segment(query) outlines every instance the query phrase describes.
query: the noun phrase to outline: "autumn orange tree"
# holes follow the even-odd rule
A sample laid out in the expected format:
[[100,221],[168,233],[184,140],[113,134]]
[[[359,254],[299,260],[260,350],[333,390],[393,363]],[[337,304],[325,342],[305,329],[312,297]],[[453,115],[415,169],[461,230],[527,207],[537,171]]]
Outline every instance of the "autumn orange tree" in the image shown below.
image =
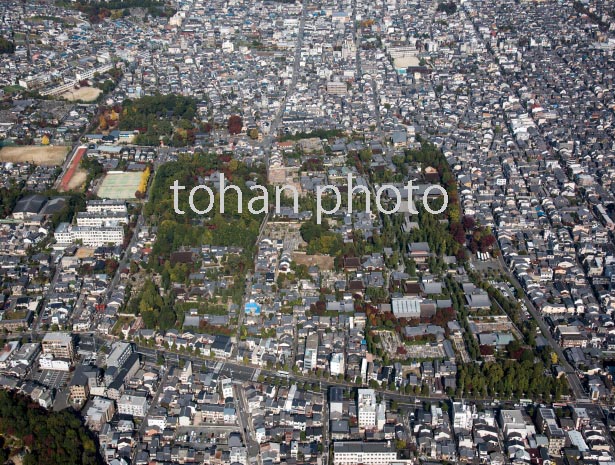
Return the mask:
[[104,130],[103,131],[108,129],[108,124],[105,116],[103,115],[102,114],[99,118],[99,126],[100,130]]

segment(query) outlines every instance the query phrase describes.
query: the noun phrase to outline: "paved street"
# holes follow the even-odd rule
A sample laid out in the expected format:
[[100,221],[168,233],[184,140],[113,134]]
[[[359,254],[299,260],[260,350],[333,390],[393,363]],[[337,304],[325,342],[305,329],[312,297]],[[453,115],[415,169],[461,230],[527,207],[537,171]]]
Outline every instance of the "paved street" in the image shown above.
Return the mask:
[[[575,398],[580,401],[587,398],[587,394],[583,388],[579,379],[576,373],[566,358],[561,347],[553,337],[542,317],[531,302],[524,293],[522,299],[531,315],[538,325],[542,334],[546,339],[552,349],[558,356],[558,363],[564,368],[570,387]],[[504,271],[514,284],[520,288],[523,288],[514,275],[510,272],[503,259],[500,255],[498,260],[502,270]]]
[[[57,411],[75,406],[98,445],[83,452],[101,455],[87,462],[243,464],[378,465],[398,463],[588,462],[613,463],[615,309],[615,0],[541,2],[481,0],[412,2],[191,0],[187,2],[8,2],[0,4],[0,259],[1,384]],[[246,201],[263,186],[273,199],[277,185],[297,188],[299,211],[265,212],[254,219],[248,212],[188,212],[185,203],[201,187],[215,190],[222,175],[241,191],[231,194]],[[40,462],[40,450],[62,452],[58,436],[41,446],[0,424],[10,462]],[[408,212],[400,194],[411,181],[430,205],[448,197],[444,212]],[[84,156],[70,193],[62,181],[74,168],[78,146]],[[339,212],[326,212],[327,224],[313,221],[334,203],[336,189],[342,194]],[[344,195],[350,179],[359,198],[347,208]],[[180,215],[171,189],[175,179],[182,186]],[[39,370],[42,363],[68,371]]]

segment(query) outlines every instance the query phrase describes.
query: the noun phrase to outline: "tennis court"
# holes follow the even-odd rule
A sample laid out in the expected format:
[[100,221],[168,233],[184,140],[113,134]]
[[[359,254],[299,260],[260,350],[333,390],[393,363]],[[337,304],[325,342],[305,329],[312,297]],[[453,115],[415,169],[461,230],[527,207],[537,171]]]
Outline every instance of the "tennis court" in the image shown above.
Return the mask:
[[126,200],[135,198],[135,193],[139,186],[142,174],[140,170],[139,172],[109,172],[102,181],[97,193],[98,197],[106,199],[119,199]]

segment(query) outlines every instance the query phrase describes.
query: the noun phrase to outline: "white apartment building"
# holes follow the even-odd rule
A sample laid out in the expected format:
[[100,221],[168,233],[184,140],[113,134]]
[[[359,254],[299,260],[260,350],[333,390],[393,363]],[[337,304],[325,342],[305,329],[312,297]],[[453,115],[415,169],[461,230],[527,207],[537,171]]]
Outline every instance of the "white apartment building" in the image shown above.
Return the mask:
[[130,415],[136,417],[145,417],[148,407],[147,400],[145,397],[141,397],[128,395],[122,395],[117,402],[118,406],[118,413],[121,414]]
[[122,212],[106,211],[104,212],[78,212],[76,216],[77,224],[78,227],[97,227],[95,228],[118,226],[124,224],[128,224],[129,220],[128,215]]
[[376,414],[377,404],[375,392],[373,389],[358,389],[357,405],[358,407],[358,424],[359,428],[367,429],[376,427]]
[[453,426],[455,432],[464,431],[471,431],[473,423],[473,414],[472,410],[470,406],[462,402],[453,402]]
[[334,442],[334,450],[333,465],[386,465],[396,461],[397,455],[395,448],[388,443],[384,442],[339,441]]
[[72,226],[68,223],[61,223],[57,228],[54,234],[55,239],[58,244],[71,244],[80,241],[86,246],[98,247],[110,244],[113,245],[119,245],[123,243],[124,239],[124,230],[122,226],[106,227],[98,227]]
[[70,371],[71,362],[67,359],[57,359],[51,354],[43,354],[39,359],[39,366],[41,370],[47,370],[62,371],[66,372]]
[[110,199],[108,200],[91,200],[86,203],[86,211],[90,213],[113,212],[119,213],[123,213],[127,214],[127,207],[125,201],[119,200]]
[[345,372],[345,368],[344,353],[333,353],[331,357],[330,364],[330,371],[333,376],[339,375],[343,375]]
[[317,332],[313,332],[306,338],[304,358],[304,371],[310,371],[316,369],[317,365],[318,347],[319,337]]
[[107,64],[104,64],[98,67],[94,68],[87,69],[83,69],[76,73],[75,76],[77,81],[88,79],[92,78],[95,74],[102,74],[112,69],[115,66],[111,63]]
[[81,69],[75,73],[75,80],[70,80],[58,86],[48,89],[44,90],[39,93],[42,95],[57,95],[65,92],[74,88],[77,83],[82,80],[90,79],[97,73],[101,74],[113,68],[115,66],[112,64],[106,64],[97,68],[85,69]]
[[188,383],[191,379],[193,373],[192,368],[192,362],[188,361],[182,370],[179,376],[179,380],[183,383]]
[[220,383],[224,399],[234,397],[233,387],[232,380],[231,378],[224,378],[226,379],[222,379]]
[[167,416],[165,415],[152,415],[154,416],[149,416],[147,419],[147,425],[151,427],[157,427],[163,430],[166,428],[167,424]]
[[284,410],[291,413],[293,401],[297,390],[297,385],[293,384],[290,389],[284,406]]

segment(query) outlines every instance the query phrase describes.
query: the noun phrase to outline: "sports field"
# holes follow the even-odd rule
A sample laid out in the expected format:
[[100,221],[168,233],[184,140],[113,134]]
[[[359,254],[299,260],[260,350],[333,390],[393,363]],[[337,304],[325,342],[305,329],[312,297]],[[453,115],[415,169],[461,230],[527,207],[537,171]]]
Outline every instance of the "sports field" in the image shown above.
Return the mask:
[[308,255],[304,253],[298,253],[296,252],[292,254],[292,260],[299,265],[314,266],[318,266],[321,271],[328,271],[333,270],[334,266],[334,260],[332,256],[326,255]]
[[81,168],[77,168],[72,176],[70,180],[67,184],[65,190],[67,191],[71,191],[83,190],[85,183],[87,179],[87,172]]
[[71,190],[77,189],[87,180],[87,174],[84,170],[79,168],[79,165],[83,157],[87,151],[87,146],[78,148],[70,162],[70,164],[60,183],[60,190],[64,192]]
[[13,146],[0,149],[0,162],[5,162],[20,163],[29,162],[37,165],[52,166],[58,166],[63,163],[69,150],[69,147],[63,146]]
[[68,91],[61,95],[61,97],[69,101],[79,101],[90,102],[96,100],[102,92],[100,89],[91,87],[81,87],[81,88],[73,90]]
[[108,199],[119,199],[126,200],[135,198],[135,193],[139,186],[142,174],[142,172],[109,172],[104,178],[97,192],[98,197]]

